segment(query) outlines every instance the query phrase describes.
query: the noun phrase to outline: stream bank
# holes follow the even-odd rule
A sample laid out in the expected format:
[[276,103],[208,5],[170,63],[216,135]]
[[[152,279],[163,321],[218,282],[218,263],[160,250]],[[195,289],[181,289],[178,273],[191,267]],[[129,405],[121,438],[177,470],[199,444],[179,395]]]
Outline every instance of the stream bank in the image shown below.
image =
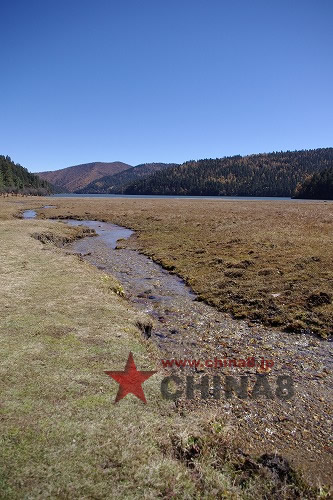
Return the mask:
[[[117,241],[133,236],[133,232],[125,228],[108,223],[96,221],[80,221],[68,220],[69,225],[86,226],[97,233],[98,237],[78,239],[66,246],[67,250],[77,253],[104,272],[114,275],[122,285],[129,301],[152,317],[154,324],[150,337],[161,349],[161,358],[168,359],[172,358],[197,360],[220,359],[246,359],[253,356],[257,361],[262,358],[274,360],[274,367],[268,372],[273,388],[275,378],[284,373],[292,377],[295,389],[295,397],[289,401],[261,398],[257,400],[223,399],[219,401],[181,401],[178,406],[185,412],[192,405],[214,405],[237,430],[244,440],[244,448],[252,452],[275,451],[290,458],[316,478],[319,468],[321,477],[329,481],[328,464],[332,463],[332,449],[328,443],[331,433],[332,388],[331,383],[332,364],[331,343],[314,337],[298,334],[290,334],[272,329],[266,329],[258,325],[250,327],[245,322],[233,319],[229,316],[198,300],[192,290],[177,276],[167,271],[147,257],[135,251],[117,247]],[[227,367],[219,371],[219,375],[247,375],[253,380],[261,368],[257,367]],[[176,374],[198,372],[196,376],[216,374],[216,368],[200,367],[177,368]]]

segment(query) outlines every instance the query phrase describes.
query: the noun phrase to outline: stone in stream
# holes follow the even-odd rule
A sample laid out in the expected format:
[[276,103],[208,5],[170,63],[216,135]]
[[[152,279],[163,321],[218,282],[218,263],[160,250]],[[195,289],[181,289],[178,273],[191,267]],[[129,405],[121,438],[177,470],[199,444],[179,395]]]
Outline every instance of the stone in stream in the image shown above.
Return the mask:
[[140,320],[139,319],[136,323],[136,326],[140,329],[146,339],[150,338],[152,333],[152,324],[147,322],[144,322]]

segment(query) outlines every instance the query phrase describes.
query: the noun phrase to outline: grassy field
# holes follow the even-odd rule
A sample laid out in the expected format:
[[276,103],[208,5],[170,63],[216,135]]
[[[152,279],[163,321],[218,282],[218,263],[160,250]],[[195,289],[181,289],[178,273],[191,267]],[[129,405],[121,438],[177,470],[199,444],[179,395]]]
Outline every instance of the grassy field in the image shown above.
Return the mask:
[[313,332],[323,337],[333,335],[333,203],[317,202],[229,202],[214,201],[149,199],[88,199],[64,199],[57,198],[57,210],[48,209],[44,214],[101,219],[121,224],[136,230],[138,237],[129,243],[165,266],[168,269],[180,275],[189,283],[202,299],[237,318],[279,327],[288,331]]
[[[0,237],[2,294],[0,299],[1,315],[0,418],[1,422],[0,451],[0,499],[33,498],[87,498],[92,499],[115,498],[241,498],[323,498],[328,496],[325,489],[311,489],[291,470],[279,476],[274,468],[265,465],[261,459],[242,454],[235,430],[229,427],[221,411],[179,411],[175,405],[161,399],[159,387],[163,374],[158,372],[144,384],[147,406],[130,394],[116,406],[113,401],[119,386],[104,374],[104,370],[123,370],[129,351],[133,352],[138,369],[155,370],[158,355],[154,347],[143,339],[136,323],[149,321],[118,295],[116,281],[56,245],[81,235],[78,229],[68,228],[64,224],[38,220],[22,221],[12,217],[24,207],[40,206],[46,201],[35,199],[0,199]],[[201,254],[193,250],[207,248],[213,237],[205,243],[199,231],[191,236],[187,246],[185,240],[200,219],[204,225],[204,213],[186,214],[182,205],[176,205],[173,219],[166,203],[158,215],[152,202],[145,206],[118,200],[113,204],[98,201],[88,205],[79,200],[55,200],[59,208],[55,212],[107,219],[125,223],[141,230],[138,244],[159,258],[187,275],[191,268],[180,255],[192,248],[196,260]],[[319,208],[329,221],[330,209],[324,206]],[[198,266],[198,283],[199,287],[203,274]],[[153,232],[158,226],[161,234],[157,239]],[[35,237],[42,234],[44,244]],[[213,232],[213,221],[208,226]]]

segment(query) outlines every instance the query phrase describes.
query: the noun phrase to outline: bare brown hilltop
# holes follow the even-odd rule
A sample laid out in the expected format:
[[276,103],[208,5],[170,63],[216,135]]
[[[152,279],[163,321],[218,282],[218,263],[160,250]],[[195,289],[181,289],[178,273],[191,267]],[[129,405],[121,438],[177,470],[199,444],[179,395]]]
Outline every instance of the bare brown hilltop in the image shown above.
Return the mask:
[[83,188],[92,182],[107,175],[110,176],[121,172],[132,167],[132,166],[122,162],[92,162],[94,163],[89,163],[72,166],[63,169],[52,171],[38,172],[38,176],[54,185],[58,190],[71,192]]

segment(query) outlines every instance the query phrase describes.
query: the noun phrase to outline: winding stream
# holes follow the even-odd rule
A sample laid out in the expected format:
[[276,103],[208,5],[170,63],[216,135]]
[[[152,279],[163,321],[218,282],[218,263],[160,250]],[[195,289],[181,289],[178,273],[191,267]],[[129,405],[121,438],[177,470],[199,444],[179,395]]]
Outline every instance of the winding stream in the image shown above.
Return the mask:
[[[134,306],[146,312],[153,320],[153,327],[149,337],[161,348],[161,358],[195,359],[200,360],[256,358],[256,367],[225,367],[219,371],[221,375],[247,375],[253,383],[261,358],[275,361],[269,380],[273,385],[280,374],[287,374],[292,377],[296,395],[290,400],[271,399],[241,400],[237,399],[216,401],[217,409],[237,431],[237,436],[242,436],[244,449],[262,454],[263,449],[281,453],[294,459],[316,478],[318,473],[318,466],[326,472],[331,459],[332,450],[328,445],[332,427],[331,415],[332,407],[332,380],[333,356],[330,342],[308,335],[288,333],[256,325],[251,327],[245,322],[237,320],[198,300],[196,294],[178,277],[165,270],[150,259],[134,250],[116,247],[118,240],[136,236],[131,230],[109,223],[89,220],[81,221],[65,219],[67,223],[74,226],[83,225],[95,230],[97,234],[95,238],[84,237],[65,247],[78,254],[104,272],[116,277],[123,287],[127,298]],[[207,368],[201,362],[197,368],[186,367],[186,372],[205,372],[216,375],[218,368]],[[30,210],[23,213],[25,219],[36,218],[36,212]],[[206,404],[213,405],[211,398]]]
[[[83,225],[95,230],[98,236],[94,238],[85,238],[75,241],[66,247],[74,252],[82,254],[85,259],[100,269],[115,276],[123,287],[127,298],[138,307],[152,317],[154,321],[151,337],[166,354],[174,356],[194,358],[233,357],[241,358],[252,354],[257,358],[274,359],[280,368],[287,368],[289,372],[294,367],[300,367],[315,376],[318,369],[332,367],[331,343],[308,335],[292,334],[264,328],[259,325],[250,327],[246,322],[233,319],[229,316],[202,302],[197,301],[197,297],[181,278],[167,271],[147,257],[133,250],[117,248],[117,240],[130,238],[134,234],[131,230],[109,223],[90,220],[81,221],[68,219],[67,223],[74,226]],[[22,216],[27,219],[35,218],[37,213],[28,209]]]

